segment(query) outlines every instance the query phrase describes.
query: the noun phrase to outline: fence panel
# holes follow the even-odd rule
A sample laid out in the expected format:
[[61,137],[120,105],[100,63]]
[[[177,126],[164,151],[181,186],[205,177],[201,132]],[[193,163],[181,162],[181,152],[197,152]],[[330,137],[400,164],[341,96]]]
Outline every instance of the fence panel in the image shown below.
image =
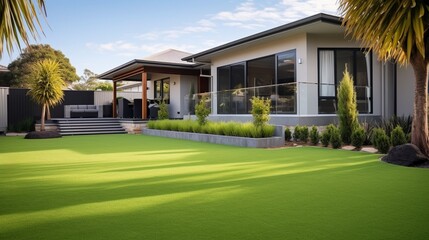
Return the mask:
[[5,132],[7,129],[8,118],[7,115],[7,97],[9,92],[9,88],[4,87],[0,87],[0,132]]

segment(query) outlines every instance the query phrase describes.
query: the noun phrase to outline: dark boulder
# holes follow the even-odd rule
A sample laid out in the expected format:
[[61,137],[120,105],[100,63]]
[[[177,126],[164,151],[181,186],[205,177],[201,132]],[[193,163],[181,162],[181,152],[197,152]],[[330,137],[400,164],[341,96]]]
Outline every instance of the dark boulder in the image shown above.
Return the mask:
[[39,132],[34,131],[32,132],[28,132],[30,133],[26,134],[25,139],[40,139],[55,138],[59,138],[63,136],[56,131],[37,131]]
[[422,153],[418,147],[412,144],[406,144],[402,145],[399,145],[394,147],[389,151],[387,155],[382,158],[383,161],[394,164],[403,166],[407,166],[411,167],[416,166],[425,166],[429,164],[429,158]]

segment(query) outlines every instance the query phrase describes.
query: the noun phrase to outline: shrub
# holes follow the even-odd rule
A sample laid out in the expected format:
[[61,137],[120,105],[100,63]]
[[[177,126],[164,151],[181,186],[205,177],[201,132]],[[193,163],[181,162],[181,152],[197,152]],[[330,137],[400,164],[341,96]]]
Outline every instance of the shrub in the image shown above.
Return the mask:
[[337,113],[339,118],[339,129],[341,136],[341,140],[348,145],[351,141],[351,137],[352,133],[358,126],[358,115],[356,99],[356,93],[353,84],[353,80],[348,71],[346,66],[344,73],[343,79],[342,79],[338,88],[338,109]]
[[399,126],[402,128],[405,134],[406,135],[410,133],[411,133],[412,125],[412,117],[410,116],[406,117],[404,116],[400,117],[396,116],[392,116],[392,117],[388,119],[384,119],[380,122],[375,124],[377,126],[376,127],[384,129],[387,135],[390,136],[393,129]]
[[289,128],[287,126],[285,129],[285,140],[287,141],[291,141],[292,135],[292,134]]
[[258,97],[252,97],[251,101],[252,107],[251,111],[253,118],[253,123],[256,127],[260,127],[264,125],[268,122],[270,118],[269,116],[271,104],[271,100]]
[[340,132],[338,128],[333,128],[335,129],[332,129],[330,140],[331,146],[335,149],[340,148],[342,143],[341,140],[341,136]]
[[383,130],[383,132],[378,138],[378,144],[377,148],[380,153],[386,154],[389,150],[390,146],[389,139],[386,133]]
[[317,127],[313,126],[312,127],[310,133],[310,139],[312,144],[317,145],[319,143],[320,137]]
[[361,148],[364,143],[364,142],[366,138],[365,132],[364,128],[360,127],[357,127],[353,132],[351,136],[351,144],[355,147],[359,149]]
[[401,145],[407,143],[407,140],[404,132],[402,128],[398,125],[397,127],[392,130],[390,137],[390,141],[392,145],[392,146],[396,146]]
[[168,106],[163,100],[159,105],[158,115],[158,119],[161,120],[168,119],[169,117],[169,113]]
[[197,117],[197,122],[201,125],[205,125],[207,122],[207,118],[210,113],[210,108],[209,110],[206,106],[207,97],[205,96],[204,95],[198,104],[197,104],[195,108],[195,112]]
[[321,136],[321,140],[322,144],[324,147],[328,147],[329,146],[330,138],[331,134],[326,130],[323,132],[322,132]]
[[372,131],[372,137],[371,142],[374,147],[378,149],[379,145],[378,147],[379,140],[382,135],[386,135],[385,131],[381,128],[374,128]]
[[295,126],[293,134],[293,138],[295,142],[296,141],[300,140],[301,134],[301,126],[297,125],[298,126]]
[[266,125],[262,126],[261,133],[262,131],[262,137],[269,137],[273,136],[275,131],[275,127],[271,125]]
[[299,139],[303,142],[307,143],[309,135],[309,130],[307,126],[302,126],[299,133],[300,133]]
[[331,136],[332,132],[336,129],[338,128],[333,124],[329,124],[326,128],[326,130],[329,135],[329,138]]

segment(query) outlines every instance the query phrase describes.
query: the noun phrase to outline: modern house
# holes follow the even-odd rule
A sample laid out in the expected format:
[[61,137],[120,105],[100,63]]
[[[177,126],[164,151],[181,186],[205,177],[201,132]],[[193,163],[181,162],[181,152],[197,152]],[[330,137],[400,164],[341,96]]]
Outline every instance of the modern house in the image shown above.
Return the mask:
[[139,81],[146,91],[142,91],[142,99],[163,99],[170,103],[170,118],[181,118],[188,114],[191,84],[195,87],[196,93],[205,93],[209,97],[212,112],[210,118],[214,120],[230,120],[251,121],[249,98],[256,96],[272,99],[271,123],[289,125],[303,124],[310,125],[325,125],[336,120],[336,89],[346,67],[353,76],[357,93],[358,109],[361,118],[378,119],[395,115],[411,115],[413,110],[414,79],[411,67],[402,67],[392,62],[380,62],[375,54],[361,47],[360,43],[350,39],[346,36],[339,17],[325,14],[318,14],[259,33],[195,54],[190,54],[173,50],[169,50],[144,60],[134,60],[100,75],[99,78],[113,80],[115,86],[117,81]]

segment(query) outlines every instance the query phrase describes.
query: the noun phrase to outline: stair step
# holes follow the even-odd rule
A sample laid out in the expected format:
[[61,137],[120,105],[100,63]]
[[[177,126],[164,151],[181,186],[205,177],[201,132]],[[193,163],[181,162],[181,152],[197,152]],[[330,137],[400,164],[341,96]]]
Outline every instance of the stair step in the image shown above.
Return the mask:
[[72,126],[68,125],[66,126],[59,126],[59,129],[83,129],[100,128],[122,128],[122,126],[118,125],[98,125],[96,126],[92,125],[88,126],[84,125],[80,126]]
[[65,132],[82,131],[91,131],[95,132],[100,131],[124,131],[124,129],[119,127],[115,127],[117,128],[97,128],[81,129],[61,129],[59,130],[60,134],[61,132]]
[[75,123],[71,124],[57,124],[60,126],[102,126],[100,125],[105,126],[122,126],[118,123],[80,123],[74,124]]
[[60,134],[64,136],[81,135],[86,135],[103,134],[126,134],[127,132],[123,130],[124,131],[99,131],[95,132],[91,131],[77,131],[64,133],[60,132]]

